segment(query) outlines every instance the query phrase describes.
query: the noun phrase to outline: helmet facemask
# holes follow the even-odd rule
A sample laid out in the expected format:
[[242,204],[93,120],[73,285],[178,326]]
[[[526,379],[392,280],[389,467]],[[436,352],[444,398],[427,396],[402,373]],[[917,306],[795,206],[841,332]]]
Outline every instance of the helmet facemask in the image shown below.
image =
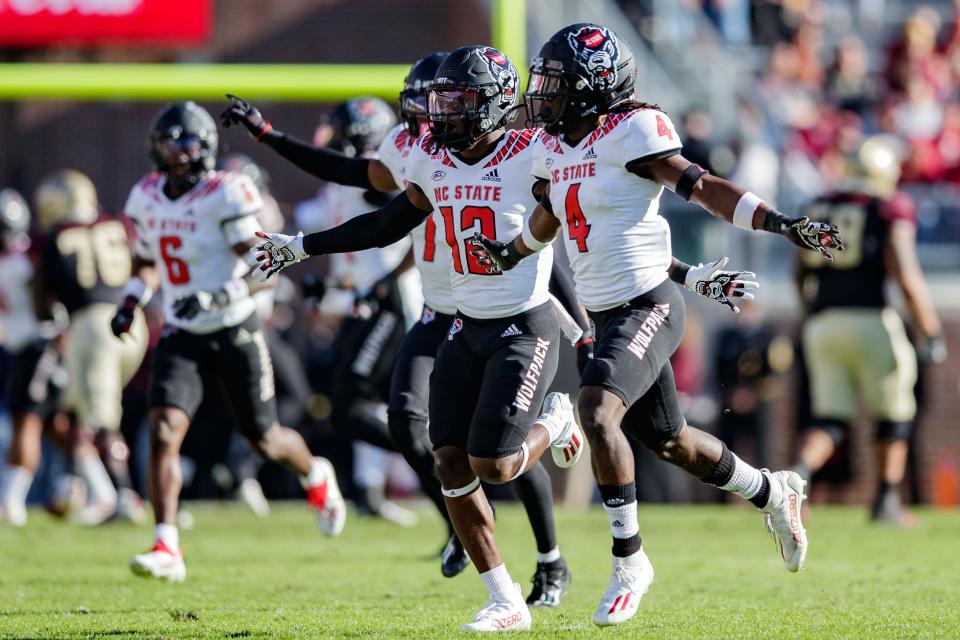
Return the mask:
[[590,88],[584,79],[564,71],[562,62],[548,59],[534,58],[525,95],[525,104],[529,126],[542,126],[549,135],[560,135],[574,122],[598,113],[597,104],[590,99]]
[[413,136],[418,137],[427,131],[429,125],[429,121],[427,115],[427,99],[425,91],[405,90],[400,95],[400,118],[406,129]]
[[430,88],[427,93],[427,114],[431,134],[437,143],[454,151],[462,151],[470,147],[479,137],[493,130],[490,119],[486,115],[486,106],[479,93],[491,85],[481,87],[447,86]]

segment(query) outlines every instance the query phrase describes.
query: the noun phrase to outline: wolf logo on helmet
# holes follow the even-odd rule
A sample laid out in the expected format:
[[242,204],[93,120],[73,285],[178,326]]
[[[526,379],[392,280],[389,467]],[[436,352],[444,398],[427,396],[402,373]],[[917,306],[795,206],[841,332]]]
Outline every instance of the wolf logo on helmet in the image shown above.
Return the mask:
[[519,82],[519,75],[515,68],[503,53],[498,50],[491,47],[487,47],[484,49],[476,51],[478,55],[482,57],[488,66],[490,73],[497,81],[503,95],[508,100],[512,99],[516,92]]
[[616,62],[619,57],[619,51],[618,40],[614,33],[604,27],[589,25],[568,34],[567,39],[570,46],[574,53],[575,59],[586,71],[593,89],[603,91],[613,88],[617,83],[618,75]]

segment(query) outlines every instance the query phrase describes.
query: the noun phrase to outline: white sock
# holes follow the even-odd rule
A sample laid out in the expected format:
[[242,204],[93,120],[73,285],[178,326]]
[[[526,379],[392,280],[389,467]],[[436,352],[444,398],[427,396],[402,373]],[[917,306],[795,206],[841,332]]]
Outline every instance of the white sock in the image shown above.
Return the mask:
[[112,504],[117,505],[117,492],[99,456],[93,454],[78,457],[76,461],[76,472],[86,482],[90,497],[94,503]]
[[505,566],[502,562],[501,564],[480,575],[490,595],[493,596],[507,589],[512,589],[514,584]]
[[24,506],[28,492],[33,480],[34,474],[25,468],[17,466],[7,466],[6,470],[2,493],[0,493],[0,501],[7,504],[14,504],[20,506]]
[[560,550],[558,545],[546,553],[541,553],[539,551],[536,555],[536,562],[541,563],[549,563],[554,562],[560,558]]
[[155,535],[156,539],[163,542],[170,550],[175,552],[180,549],[178,529],[176,525],[164,523],[157,523],[155,529]]
[[627,539],[639,534],[639,528],[637,512],[637,502],[634,501],[629,503],[614,507],[604,506],[604,510],[607,514],[611,529],[611,533],[614,538]]
[[763,475],[760,470],[744,462],[737,456],[731,452],[734,460],[734,468],[732,476],[728,483],[720,487],[720,489],[731,492],[746,499],[754,498],[760,491],[763,484]]
[[300,479],[301,483],[304,488],[308,488],[322,485],[327,479],[327,475],[326,470],[318,458],[313,458],[311,461],[310,470],[306,476],[301,476]]

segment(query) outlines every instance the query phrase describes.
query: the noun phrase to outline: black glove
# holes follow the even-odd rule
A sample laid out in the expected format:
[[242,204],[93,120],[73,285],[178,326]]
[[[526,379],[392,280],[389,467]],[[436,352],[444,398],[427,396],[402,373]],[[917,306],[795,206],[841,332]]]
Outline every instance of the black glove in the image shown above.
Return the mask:
[[207,312],[215,310],[229,303],[229,296],[227,292],[222,289],[214,293],[203,291],[199,291],[177,300],[173,303],[172,307],[175,317],[179,319],[191,320],[202,312]]
[[765,230],[782,234],[791,242],[802,249],[818,251],[827,260],[832,262],[833,258],[828,249],[834,248],[840,251],[844,251],[844,245],[839,233],[839,228],[835,225],[822,222],[812,221],[806,216],[791,219],[781,213],[774,210],[767,210],[764,225]]
[[118,307],[114,316],[110,322],[111,331],[115,337],[120,338],[131,330],[131,327],[134,320],[136,310],[138,306],[138,299],[132,296],[127,296],[124,300]]
[[224,127],[228,128],[236,124],[244,126],[253,138],[259,142],[272,127],[269,122],[265,120],[259,110],[240,98],[232,94],[225,94],[230,101],[230,105],[221,113],[220,118]]
[[576,363],[579,374],[582,374],[585,368],[590,361],[594,359],[594,341],[592,337],[584,335],[575,345],[577,359]]
[[487,238],[483,234],[478,232],[467,242],[474,247],[469,252],[476,257],[479,264],[485,267],[488,273],[496,273],[511,270],[525,257],[518,252],[513,242],[505,243]]

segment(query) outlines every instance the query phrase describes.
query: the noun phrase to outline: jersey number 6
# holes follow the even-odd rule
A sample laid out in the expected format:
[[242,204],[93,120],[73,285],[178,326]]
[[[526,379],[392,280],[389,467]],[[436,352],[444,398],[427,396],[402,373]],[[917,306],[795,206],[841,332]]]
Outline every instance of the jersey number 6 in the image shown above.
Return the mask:
[[171,250],[179,249],[182,245],[182,239],[177,236],[163,236],[159,238],[159,249],[165,265],[169,282],[174,285],[180,285],[189,282],[190,277],[188,264],[181,258],[171,255]]

